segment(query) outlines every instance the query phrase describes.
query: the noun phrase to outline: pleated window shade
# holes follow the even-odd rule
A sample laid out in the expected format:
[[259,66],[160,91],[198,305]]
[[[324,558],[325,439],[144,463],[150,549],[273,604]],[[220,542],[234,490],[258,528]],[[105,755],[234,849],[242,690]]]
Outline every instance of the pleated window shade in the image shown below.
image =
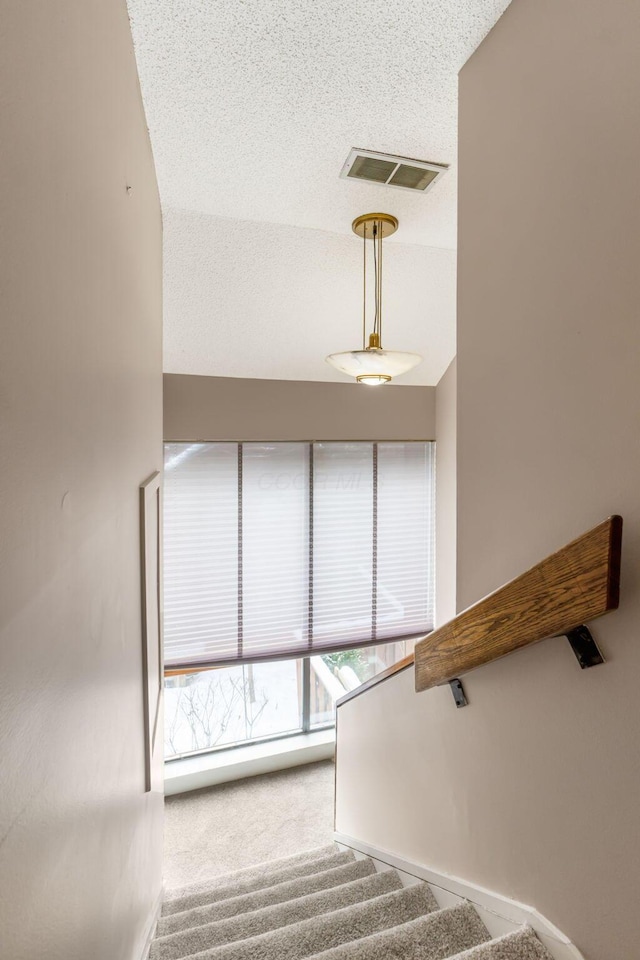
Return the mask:
[[165,447],[164,520],[164,616],[165,666],[171,670],[295,657],[423,636],[433,628],[435,514],[434,444],[429,442],[385,442],[247,443],[166,443]]

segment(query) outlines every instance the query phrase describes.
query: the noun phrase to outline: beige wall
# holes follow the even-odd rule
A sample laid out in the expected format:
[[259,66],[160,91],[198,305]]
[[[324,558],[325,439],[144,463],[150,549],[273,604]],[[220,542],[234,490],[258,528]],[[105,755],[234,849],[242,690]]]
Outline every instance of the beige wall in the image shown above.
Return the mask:
[[0,802],[0,924],[3,956],[13,959],[139,960],[146,925],[161,884],[162,796],[144,794],[139,571],[138,486],[161,462],[161,218],[124,0],[67,0],[45,3],[6,0],[1,4],[0,85],[2,89],[0,211],[0,283],[2,310],[0,361],[0,754],[3,763]]
[[376,440],[433,439],[435,435],[435,387],[389,385],[376,389],[352,383],[329,383],[243,379],[164,374],[164,440]]
[[414,695],[411,671],[341,708],[337,811],[338,829],[534,905],[570,936],[589,960],[636,960],[640,938],[637,892],[640,885],[639,649],[637,639],[640,616],[640,376],[640,271],[640,124],[638,120],[640,8],[634,0],[516,0],[460,74],[460,183],[458,369],[458,608],[464,607],[615,511],[624,516],[621,608],[592,626],[608,663],[582,673],[565,640],[550,640],[469,674],[464,682],[471,705],[457,712],[447,688]]
[[436,605],[435,625],[440,625],[456,615],[456,537],[457,515],[456,445],[457,431],[457,361],[454,359],[436,387]]

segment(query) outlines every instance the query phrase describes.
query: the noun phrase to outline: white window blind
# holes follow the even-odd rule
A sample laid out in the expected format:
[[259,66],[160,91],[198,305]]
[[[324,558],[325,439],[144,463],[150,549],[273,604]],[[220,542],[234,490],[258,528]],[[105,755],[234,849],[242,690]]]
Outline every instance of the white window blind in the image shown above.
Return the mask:
[[434,591],[434,444],[428,442],[217,443],[168,443],[165,448],[164,527],[164,613],[165,665],[174,669],[293,657],[420,636],[433,629]]

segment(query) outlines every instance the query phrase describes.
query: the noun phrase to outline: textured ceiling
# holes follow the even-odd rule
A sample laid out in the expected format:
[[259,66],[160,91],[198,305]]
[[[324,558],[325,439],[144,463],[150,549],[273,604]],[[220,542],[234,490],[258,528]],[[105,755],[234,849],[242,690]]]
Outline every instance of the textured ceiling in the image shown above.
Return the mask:
[[[402,321],[399,301],[394,304],[404,333],[396,346],[416,351],[421,343],[440,342],[443,321],[453,324],[454,294],[448,273],[439,286],[450,287],[450,301],[444,304],[432,285],[442,259],[439,248],[456,248],[456,158],[457,72],[506,7],[510,0],[446,0],[418,3],[399,0],[128,0],[139,72],[165,218],[173,211],[191,211],[196,231],[210,232],[202,215],[298,228],[298,242],[290,234],[271,231],[269,261],[277,266],[261,292],[263,317],[277,346],[291,353],[262,376],[326,379],[324,367],[317,369],[317,337],[311,334],[298,357],[275,306],[291,300],[290,284],[304,286],[312,265],[290,255],[292,248],[329,250],[332,244],[309,239],[315,230],[349,235],[352,218],[369,210],[388,210],[400,219],[400,229],[385,247],[398,246],[398,265],[404,258],[402,304],[411,320]],[[185,258],[185,238],[166,233],[165,267],[168,299],[165,368],[232,376],[255,376],[259,359],[243,345],[254,338],[253,311],[246,308],[247,290],[230,288],[224,277],[233,276],[251,285],[259,246],[242,227],[232,243],[225,239],[219,246],[214,273],[224,285],[225,322],[236,332],[232,340],[222,328],[218,292],[202,272],[205,255]],[[451,164],[451,169],[427,195],[339,179],[339,172],[352,146]],[[332,302],[332,284],[343,267],[330,265],[316,294],[324,305],[322,317],[308,304],[309,329],[344,312],[340,303]],[[221,355],[202,357],[203,315],[216,326]],[[424,364],[415,382],[435,382],[455,351],[451,330],[449,355],[441,368],[427,375]],[[425,278],[411,276],[407,265],[422,262],[411,246],[424,246]],[[326,348],[332,352],[353,341],[348,328]],[[391,308],[391,269],[384,297]],[[184,302],[174,302],[179,290]]]

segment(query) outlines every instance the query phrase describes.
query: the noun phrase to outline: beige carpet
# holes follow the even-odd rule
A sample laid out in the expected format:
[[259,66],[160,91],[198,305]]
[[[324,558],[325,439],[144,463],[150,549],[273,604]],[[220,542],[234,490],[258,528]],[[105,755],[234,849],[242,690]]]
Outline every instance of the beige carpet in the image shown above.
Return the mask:
[[331,839],[332,823],[333,763],[322,763],[167,799],[167,882],[174,888],[167,891],[149,960],[289,960],[553,960],[530,927],[493,939],[470,902],[441,908],[427,882],[406,885],[394,869],[378,871],[370,858],[357,858],[352,850],[339,851]]
[[334,763],[326,761],[167,798],[165,802],[165,852],[164,871],[165,885],[170,888],[324,845],[332,841],[334,798]]

